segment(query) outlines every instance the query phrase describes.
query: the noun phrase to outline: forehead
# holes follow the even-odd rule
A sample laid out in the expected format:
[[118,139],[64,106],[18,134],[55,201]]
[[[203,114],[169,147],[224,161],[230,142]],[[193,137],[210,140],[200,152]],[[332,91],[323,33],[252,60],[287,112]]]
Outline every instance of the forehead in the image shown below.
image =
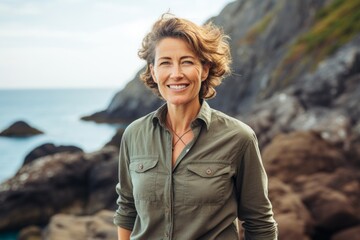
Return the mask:
[[164,56],[168,57],[180,55],[186,55],[194,57],[196,57],[196,55],[192,49],[189,43],[184,40],[180,38],[177,38],[168,37],[161,39],[158,43],[155,48],[155,58],[164,57]]

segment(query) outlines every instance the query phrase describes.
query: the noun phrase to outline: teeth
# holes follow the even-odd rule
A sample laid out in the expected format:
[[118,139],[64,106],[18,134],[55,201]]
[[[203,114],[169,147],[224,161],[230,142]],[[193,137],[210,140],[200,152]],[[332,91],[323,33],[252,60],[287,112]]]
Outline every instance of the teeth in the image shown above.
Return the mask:
[[180,89],[183,89],[187,86],[185,85],[169,85],[169,88],[172,89],[178,89],[176,90]]

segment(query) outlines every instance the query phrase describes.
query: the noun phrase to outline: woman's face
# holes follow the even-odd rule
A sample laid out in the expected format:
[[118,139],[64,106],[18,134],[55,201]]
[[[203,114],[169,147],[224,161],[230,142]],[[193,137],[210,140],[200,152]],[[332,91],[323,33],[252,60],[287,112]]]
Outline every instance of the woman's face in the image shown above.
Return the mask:
[[155,57],[154,64],[150,66],[152,76],[154,80],[158,85],[159,92],[168,104],[177,105],[184,105],[193,106],[199,102],[199,94],[201,86],[201,82],[205,80],[208,76],[209,68],[207,65],[203,65],[197,55],[192,51],[187,42],[181,39],[168,37],[161,40],[157,45],[155,49]]

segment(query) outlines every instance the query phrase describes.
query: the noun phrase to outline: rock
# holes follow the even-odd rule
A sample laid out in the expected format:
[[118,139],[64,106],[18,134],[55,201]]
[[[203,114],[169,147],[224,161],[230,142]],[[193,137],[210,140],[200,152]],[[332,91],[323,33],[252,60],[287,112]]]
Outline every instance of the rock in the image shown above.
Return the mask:
[[359,120],[352,130],[350,140],[351,138],[351,140],[346,152],[347,153],[347,157],[352,164],[357,167],[360,168],[360,120]]
[[113,212],[104,210],[99,212],[93,216],[78,216],[63,214],[58,214],[52,217],[50,223],[49,223],[45,232],[45,239],[50,240],[62,240],[66,239],[79,240],[89,239],[106,240],[110,240],[117,239],[117,228],[113,224]]
[[80,148],[75,146],[62,146],[64,145],[56,146],[51,143],[46,143],[37,147],[28,153],[25,158],[23,165],[24,165],[31,162],[36,159],[44,156],[51,155],[57,153],[65,152],[74,153],[78,152],[82,152],[84,151]]
[[358,223],[359,221],[354,208],[350,203],[349,199],[345,195],[338,191],[333,190],[328,188],[315,188],[317,189],[310,192],[312,193],[307,193],[307,196],[303,200],[314,218],[316,222],[317,227],[324,231],[331,233],[335,232],[341,229],[352,226]]
[[349,147],[352,129],[352,123],[351,119],[347,113],[340,109],[339,110],[335,109],[331,110],[324,108],[319,108],[315,107],[303,114],[299,115],[289,124],[289,128],[298,131],[309,131],[313,130],[319,133],[323,139],[343,149],[344,150]]
[[99,162],[92,167],[88,174],[87,190],[89,194],[88,199],[86,205],[85,213],[89,215],[94,213],[103,209],[117,209],[116,200],[118,196],[115,190],[115,187],[118,181],[118,155],[113,146],[105,148],[113,149],[108,151],[115,151],[112,155],[104,161]]
[[[43,224],[47,223],[51,216],[60,212],[65,213],[84,214],[87,203],[89,194],[89,173],[93,167],[102,162],[111,161],[115,161],[117,154],[116,148],[109,147],[96,152],[90,153],[59,153],[43,157],[23,166],[14,177],[0,184],[0,204],[2,207],[0,214],[0,231],[7,229],[17,229],[32,224]],[[117,179],[116,174],[112,178]],[[112,199],[115,203],[116,198]]]
[[0,136],[13,137],[24,137],[36,135],[41,134],[43,134],[43,132],[37,129],[30,126],[30,125],[23,121],[17,121],[7,128],[1,132],[0,131]]
[[270,178],[269,183],[269,197],[272,203],[275,219],[278,224],[279,235],[279,239],[304,240],[309,239],[313,231],[314,223],[311,216],[309,212],[305,206],[302,202],[299,195],[294,192],[289,185],[286,184],[275,178]]
[[296,177],[303,175],[307,175],[319,172],[332,172],[337,168],[347,163],[341,150],[338,149],[323,139],[321,137],[318,133],[312,132],[293,132],[288,134],[281,134],[275,137],[271,143],[265,147],[262,153],[264,164],[270,176],[275,176],[285,182],[291,182]]
[[19,234],[17,238],[19,240],[42,240],[42,230],[37,226],[32,225],[22,229]]
[[344,93],[346,80],[345,82],[344,80],[360,72],[360,50],[359,46],[360,42],[360,38],[355,38],[354,42],[345,46],[331,58],[322,62],[314,73],[309,73],[304,76],[303,79],[300,79],[297,85],[297,91],[302,102],[306,104],[307,108],[316,105],[331,107],[335,99]]
[[133,80],[128,83],[120,92],[116,93],[106,111],[102,111],[94,114],[92,116],[88,116],[81,118],[84,120],[95,120],[99,122],[109,122],[128,123],[152,111],[153,111],[163,103],[161,99],[156,96],[148,89],[146,87],[140,79],[139,76],[144,69],[141,69],[136,75]]
[[343,230],[331,237],[331,240],[360,240],[360,225],[358,225],[358,226]]
[[360,221],[360,175],[357,169],[340,167],[333,172],[321,172],[306,176],[305,175],[295,178],[291,183],[294,189],[299,195],[311,213],[316,224],[317,231],[319,231],[318,235],[322,235],[329,236],[342,229],[357,225]]
[[[227,5],[218,16],[211,19],[216,25],[221,26],[230,37],[231,52],[233,59],[232,68],[233,72],[218,88],[218,96],[208,102],[211,106],[231,115],[245,114],[251,111],[253,106],[266,96],[265,92],[271,95],[283,87],[270,77],[286,55],[289,47],[298,37],[311,27],[316,13],[327,1],[321,0],[315,2],[310,0],[296,1],[235,1]],[[108,120],[119,119],[128,119],[132,120],[156,109],[161,103],[139,80],[139,72],[127,86],[116,94],[108,108],[99,115],[107,115]]]
[[[359,105],[360,93],[360,73],[353,75],[348,78],[343,78],[344,84],[344,89],[342,94],[336,99],[334,99],[333,104],[333,108],[339,109],[343,109],[350,117],[350,118],[353,122],[357,122],[360,118],[360,109]],[[357,67],[360,68],[360,66]]]
[[254,130],[257,134],[260,146],[264,146],[270,142],[277,134],[288,132],[295,129],[291,128],[291,124],[299,115],[303,115],[305,111],[298,99],[290,94],[284,93],[276,95],[266,101],[258,104],[250,114],[245,116],[239,115],[238,118],[249,124]]

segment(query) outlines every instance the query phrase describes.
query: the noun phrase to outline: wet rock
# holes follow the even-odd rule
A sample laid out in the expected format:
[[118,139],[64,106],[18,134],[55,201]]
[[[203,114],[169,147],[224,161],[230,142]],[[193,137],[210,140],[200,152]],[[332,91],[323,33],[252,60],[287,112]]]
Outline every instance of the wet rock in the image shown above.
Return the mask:
[[43,134],[43,132],[31,126],[27,123],[23,121],[17,121],[1,132],[0,131],[0,136],[11,137],[25,137],[32,136],[40,134]]

